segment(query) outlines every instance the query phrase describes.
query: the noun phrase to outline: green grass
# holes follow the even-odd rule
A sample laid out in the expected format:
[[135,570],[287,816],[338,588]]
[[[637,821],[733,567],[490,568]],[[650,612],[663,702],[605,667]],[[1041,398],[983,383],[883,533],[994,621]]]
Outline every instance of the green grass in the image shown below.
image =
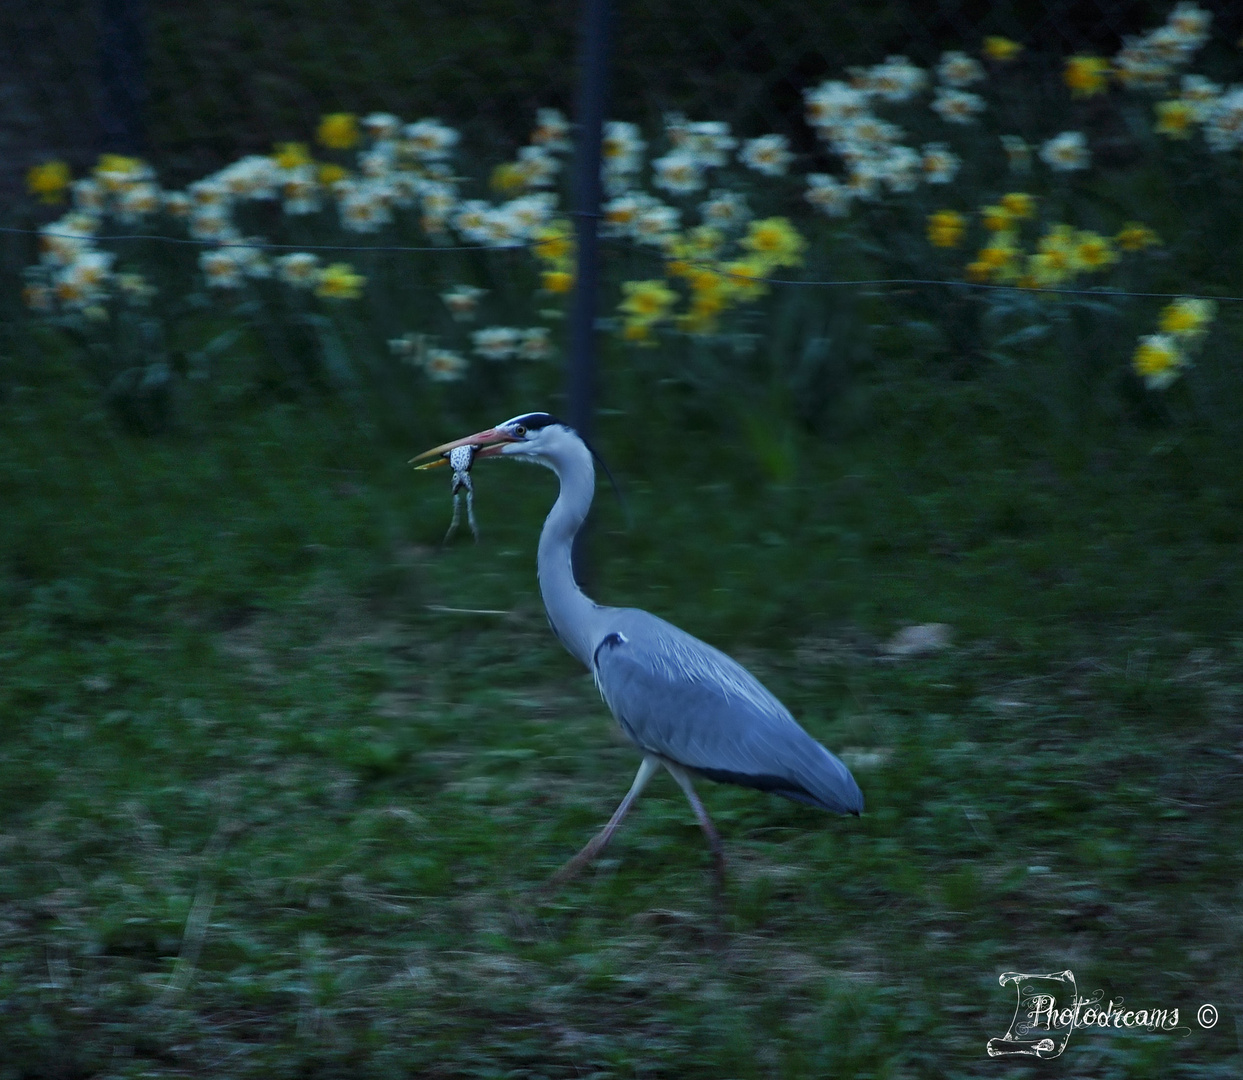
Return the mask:
[[[1014,1004],[1000,972],[1074,970],[1080,989],[1182,1011],[1189,1036],[1076,1033],[1056,1070],[1083,1077],[1229,1077],[1239,1070],[1241,644],[1243,499],[1237,448],[1211,432],[1061,423],[1021,411],[993,386],[890,363],[857,388],[833,438],[780,433],[795,449],[792,474],[771,481],[750,431],[685,416],[660,386],[601,419],[599,441],[627,487],[633,529],[601,491],[592,590],[604,602],[645,606],[738,655],[828,744],[854,762],[868,807],[860,821],[831,817],[751,791],[701,784],[732,861],[732,881],[717,907],[706,848],[680,792],[658,780],[597,866],[544,904],[530,894],[608,818],[637,764],[591,684],[547,632],[533,571],[536,534],[556,487],[550,474],[497,464],[475,471],[483,543],[436,550],[451,511],[444,477],[411,473],[408,456],[452,434],[435,415],[412,417],[401,440],[370,431],[349,407],[308,394],[283,403],[241,395],[155,439],[129,436],[103,411],[73,365],[54,353],[7,368],[0,443],[0,1077],[790,1076],[1038,1076],[1038,1069],[989,1060],[984,1042],[1004,1033]],[[882,646],[903,625],[935,621],[954,627],[952,648],[896,661]],[[1211,1032],[1192,1018],[1204,1001],[1223,1013]],[[509,414],[464,416],[463,431]]]

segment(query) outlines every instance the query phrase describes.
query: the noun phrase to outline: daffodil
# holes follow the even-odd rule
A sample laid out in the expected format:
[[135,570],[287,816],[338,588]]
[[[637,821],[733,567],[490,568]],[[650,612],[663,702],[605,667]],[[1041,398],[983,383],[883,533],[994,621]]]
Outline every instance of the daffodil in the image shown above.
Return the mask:
[[1026,219],[1032,217],[1035,207],[1035,200],[1032,195],[1022,192],[1011,192],[1003,196],[1000,201],[1000,205],[1013,219]]
[[1179,99],[1171,99],[1157,102],[1155,106],[1157,117],[1154,129],[1157,133],[1171,138],[1186,139],[1190,137],[1193,123],[1197,115],[1197,108],[1192,102]]
[[1115,238],[1118,247],[1126,251],[1138,251],[1150,246],[1158,245],[1160,240],[1156,233],[1149,227],[1139,222],[1129,222],[1123,226]]
[[357,299],[361,294],[366,281],[364,276],[356,273],[350,264],[341,262],[329,265],[321,272],[315,292],[317,296],[330,299]]
[[993,35],[985,38],[982,50],[984,55],[993,62],[1004,63],[1012,61],[1023,49],[1023,45],[1006,37]]
[[68,166],[64,161],[52,160],[32,167],[27,174],[27,188],[30,193],[39,197],[42,202],[50,204],[61,202],[72,178]]
[[1203,335],[1214,318],[1216,305],[1212,300],[1189,298],[1180,298],[1167,305],[1161,312],[1159,327],[1162,332],[1186,339],[1194,339]]
[[653,280],[629,281],[622,284],[624,298],[618,308],[631,320],[653,323],[664,318],[677,299],[677,294],[668,288],[662,280]]
[[1174,337],[1168,334],[1152,334],[1141,337],[1132,359],[1132,367],[1150,389],[1163,389],[1174,382],[1188,362],[1186,355],[1180,348]]
[[272,157],[276,164],[282,169],[293,169],[312,164],[312,158],[306,144],[298,142],[285,142],[276,144]]
[[801,263],[806,242],[785,217],[774,217],[753,222],[741,242],[741,246],[751,252],[759,262],[769,267],[795,266]]
[[1111,241],[1107,238],[1091,231],[1083,231],[1076,234],[1073,249],[1073,262],[1076,269],[1086,272],[1094,272],[1103,270],[1117,261],[1118,255]]
[[930,243],[934,246],[947,248],[958,247],[966,228],[966,218],[960,213],[953,210],[939,210],[928,216],[927,223],[927,236]]
[[317,131],[317,139],[322,146],[335,150],[348,150],[359,142],[359,130],[356,116],[352,113],[342,112],[323,115]]
[[1107,87],[1108,76],[1111,70],[1110,62],[1106,59],[1090,55],[1076,55],[1067,59],[1064,70],[1063,77],[1065,83],[1076,97],[1088,97],[1104,92]]

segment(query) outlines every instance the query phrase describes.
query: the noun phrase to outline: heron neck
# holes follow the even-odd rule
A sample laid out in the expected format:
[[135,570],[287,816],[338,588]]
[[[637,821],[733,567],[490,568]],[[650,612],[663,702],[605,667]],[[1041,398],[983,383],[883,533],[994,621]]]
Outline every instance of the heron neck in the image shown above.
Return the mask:
[[572,562],[573,541],[587,516],[594,495],[594,470],[590,455],[585,447],[577,446],[568,460],[554,462],[552,466],[560,481],[560,494],[544,524],[539,541],[537,561],[541,593],[553,630],[566,649],[586,666],[590,668],[593,646],[593,629],[598,606],[583,593],[574,578]]

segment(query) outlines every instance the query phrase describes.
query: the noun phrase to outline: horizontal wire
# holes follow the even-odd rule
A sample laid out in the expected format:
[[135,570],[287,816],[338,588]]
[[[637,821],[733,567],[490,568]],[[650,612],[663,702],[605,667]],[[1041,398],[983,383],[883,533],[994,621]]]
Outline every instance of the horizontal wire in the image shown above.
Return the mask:
[[0,227],[0,233],[40,236],[105,243],[115,241],[153,241],[181,245],[221,248],[238,248],[266,250],[362,252],[388,252],[399,253],[480,251],[525,249],[533,245],[529,242],[517,242],[498,245],[436,245],[426,246],[370,245],[281,244],[265,242],[249,242],[243,239],[218,240],[177,237],[154,234],[87,236],[76,233],[62,233],[43,230]]
[[[681,261],[687,265],[711,271],[719,276],[752,284],[822,287],[861,287],[917,285],[1018,292],[1025,294],[1039,293],[1074,296],[1179,299],[1198,299],[1227,302],[1243,302],[1243,297],[1175,292],[1145,292],[1105,288],[1078,289],[1053,286],[1026,286],[944,279],[902,278],[817,280],[813,279],[790,279],[755,276],[731,272],[711,263],[690,259]],[[625,248],[655,258],[666,259],[664,255],[631,242],[604,240],[609,246]]]
[[[829,288],[897,286],[936,286],[977,290],[1092,297],[1122,297],[1156,299],[1193,299],[1243,303],[1243,297],[1180,292],[1134,291],[1109,288],[1093,288],[1089,289],[1046,286],[1035,287],[945,279],[903,278],[853,279],[792,279],[735,274],[709,263],[683,260],[690,265],[709,270],[721,276],[755,284]],[[95,237],[72,233],[59,233],[43,230],[0,227],[0,233],[51,237],[78,240],[87,239],[102,243],[114,241],[150,241],[201,247],[310,252],[437,253],[473,251],[478,252],[530,249],[535,242],[518,242],[499,245],[444,245],[422,246],[390,245],[347,245],[252,243],[241,240],[218,241],[149,234],[138,234]],[[611,247],[619,247],[664,260],[664,255],[636,244],[603,238],[601,243]]]

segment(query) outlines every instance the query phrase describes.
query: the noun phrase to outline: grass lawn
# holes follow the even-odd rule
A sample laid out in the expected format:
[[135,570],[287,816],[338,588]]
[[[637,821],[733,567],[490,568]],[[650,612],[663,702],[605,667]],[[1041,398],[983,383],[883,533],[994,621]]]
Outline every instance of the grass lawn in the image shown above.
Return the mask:
[[[914,366],[862,388],[855,420],[829,439],[796,434],[794,473],[776,484],[729,425],[673,431],[658,397],[601,417],[598,441],[627,490],[632,527],[600,485],[591,591],[603,602],[647,607],[739,657],[827,744],[852,764],[868,803],[861,820],[833,817],[755,792],[701,783],[733,865],[727,894],[716,898],[707,850],[686,802],[668,778],[657,780],[596,867],[546,903],[530,896],[610,815],[638,765],[591,683],[547,630],[533,570],[538,527],[556,492],[551,474],[485,461],[475,473],[482,542],[437,550],[451,512],[446,477],[411,473],[406,458],[454,434],[434,415],[412,417],[403,439],[376,433],[335,400],[243,398],[155,438],[124,433],[69,362],[50,355],[37,367],[10,365],[0,415],[0,1080],[154,1075],[282,1078],[439,1076],[898,1077],[987,1076],[1226,1077],[1240,1075],[1243,800],[1242,484],[1237,445],[1208,430],[1060,422],[1000,403],[987,378],[954,381]],[[984,1044],[1007,1030],[1016,993],[998,975],[1069,969],[1079,989],[1138,1008],[1178,1008],[1185,1032],[1079,1030],[1054,1066],[989,1059]],[[904,625],[949,624],[953,645],[936,653],[895,658],[884,646]],[[549,402],[522,401],[469,418],[476,427]],[[1206,1001],[1222,1015],[1209,1031],[1194,1016]]]

